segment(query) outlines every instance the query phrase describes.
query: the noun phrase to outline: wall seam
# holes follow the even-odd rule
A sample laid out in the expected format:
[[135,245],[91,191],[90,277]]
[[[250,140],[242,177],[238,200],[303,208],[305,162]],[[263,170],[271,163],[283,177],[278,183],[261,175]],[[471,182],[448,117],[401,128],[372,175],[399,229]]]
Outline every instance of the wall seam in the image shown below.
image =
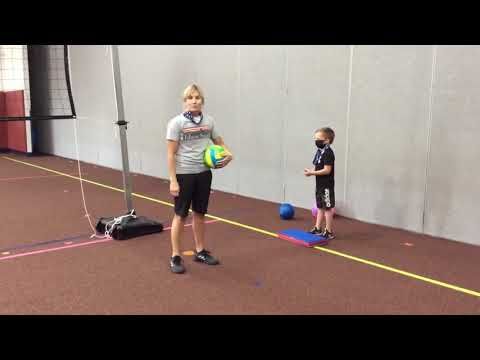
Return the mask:
[[437,45],[432,46],[432,63],[431,78],[429,92],[429,106],[427,124],[427,135],[425,171],[424,194],[424,201],[422,215],[422,233],[425,233],[425,226],[426,214],[428,203],[428,183],[430,163],[431,143],[431,135],[433,120],[433,91],[434,85],[436,78],[435,74],[436,69],[437,53]]

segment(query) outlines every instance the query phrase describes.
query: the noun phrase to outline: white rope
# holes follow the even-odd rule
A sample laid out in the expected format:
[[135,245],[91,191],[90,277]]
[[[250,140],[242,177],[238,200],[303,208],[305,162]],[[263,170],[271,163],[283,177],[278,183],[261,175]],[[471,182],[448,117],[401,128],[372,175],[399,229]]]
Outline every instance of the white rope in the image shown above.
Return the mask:
[[116,217],[111,221],[105,224],[105,237],[110,238],[117,225],[121,224],[122,220],[126,218],[129,218],[136,219],[135,210],[131,210],[129,214],[117,217]]
[[[74,134],[76,154],[80,185],[82,198],[83,206],[85,212],[85,216],[89,223],[91,229],[93,233],[89,238],[97,237],[96,230],[92,223],[88,209],[86,203],[85,193],[84,191],[82,174],[80,160],[80,155],[78,143],[78,117],[74,117]],[[68,63],[68,70],[70,78],[72,80],[71,71],[71,65],[69,60]],[[73,98],[73,89],[71,89],[72,95]],[[69,47],[68,50],[69,52]]]
[[85,216],[88,220],[90,227],[93,232],[93,233],[90,238],[97,237],[96,232],[96,230],[91,221],[90,215],[87,208],[85,194],[83,185],[83,181],[80,160],[80,156],[78,142],[77,123],[78,119],[76,117],[74,120],[74,129],[75,143],[77,162],[81,192],[83,204],[83,207],[85,212]]

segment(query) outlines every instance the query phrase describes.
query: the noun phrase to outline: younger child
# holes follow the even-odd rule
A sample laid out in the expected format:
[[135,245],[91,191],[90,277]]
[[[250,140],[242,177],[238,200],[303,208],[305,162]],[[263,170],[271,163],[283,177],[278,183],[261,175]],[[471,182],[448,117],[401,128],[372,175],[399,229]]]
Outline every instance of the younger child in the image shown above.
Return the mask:
[[[313,160],[314,168],[310,169],[304,169],[304,175],[308,177],[313,175],[316,179],[316,203],[318,210],[315,226],[309,233],[323,236],[330,240],[335,238],[333,231],[333,213],[335,205],[334,180],[334,168],[335,156],[333,151],[330,146],[333,142],[335,137],[334,131],[330,127],[325,127],[315,131],[314,136],[315,144],[318,149]],[[324,217],[326,225],[324,231],[320,230]]]

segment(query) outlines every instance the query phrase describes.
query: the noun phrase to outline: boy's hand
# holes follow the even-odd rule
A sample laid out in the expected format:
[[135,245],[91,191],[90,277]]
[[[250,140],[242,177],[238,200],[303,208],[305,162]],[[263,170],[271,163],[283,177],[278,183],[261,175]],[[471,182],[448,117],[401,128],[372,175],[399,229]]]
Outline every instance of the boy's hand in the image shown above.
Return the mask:
[[304,171],[304,175],[308,177],[313,175],[312,170],[307,168],[305,168]]

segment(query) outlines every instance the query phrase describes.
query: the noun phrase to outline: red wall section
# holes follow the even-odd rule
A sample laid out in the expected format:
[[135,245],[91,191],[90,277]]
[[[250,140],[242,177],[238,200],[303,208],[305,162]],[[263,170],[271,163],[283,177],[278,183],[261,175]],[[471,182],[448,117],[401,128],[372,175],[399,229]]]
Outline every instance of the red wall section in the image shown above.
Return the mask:
[[[8,145],[8,131],[7,122],[0,120],[0,149],[7,149]],[[5,116],[5,97],[4,92],[0,92],[0,116]]]
[[[22,152],[27,152],[26,135],[25,121],[12,121],[6,123],[8,128],[7,133],[7,148]],[[4,111],[6,116],[19,116],[17,117],[25,116],[24,97],[24,90],[19,90],[17,91],[12,91],[4,92]]]
[[18,90],[14,91],[4,91],[5,97],[5,110],[7,116],[16,116],[20,117],[25,116],[24,97],[24,90]]

